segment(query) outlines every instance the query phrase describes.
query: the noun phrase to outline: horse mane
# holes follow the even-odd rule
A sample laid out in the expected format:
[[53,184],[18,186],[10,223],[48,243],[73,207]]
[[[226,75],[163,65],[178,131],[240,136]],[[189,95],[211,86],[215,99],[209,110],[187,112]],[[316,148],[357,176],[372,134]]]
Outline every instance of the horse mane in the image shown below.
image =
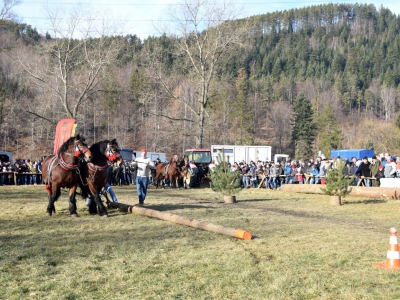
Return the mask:
[[59,148],[58,153],[61,153],[66,152],[71,144],[74,143],[76,138],[74,137],[70,137],[67,141],[63,143],[63,145]]
[[104,154],[106,147],[109,141],[110,140],[105,140],[97,142],[90,146],[90,150],[93,155]]
[[58,153],[66,152],[71,144],[75,142],[76,140],[80,140],[83,144],[84,146],[88,146],[87,145],[85,142],[85,138],[79,134],[78,135],[74,137],[70,137],[67,141],[63,143],[61,147],[59,148]]
[[104,155],[107,146],[110,142],[119,149],[118,142],[117,144],[116,139],[112,139],[114,140],[105,140],[97,142],[90,147],[90,152],[91,150],[92,154],[96,156],[97,155],[102,154]]

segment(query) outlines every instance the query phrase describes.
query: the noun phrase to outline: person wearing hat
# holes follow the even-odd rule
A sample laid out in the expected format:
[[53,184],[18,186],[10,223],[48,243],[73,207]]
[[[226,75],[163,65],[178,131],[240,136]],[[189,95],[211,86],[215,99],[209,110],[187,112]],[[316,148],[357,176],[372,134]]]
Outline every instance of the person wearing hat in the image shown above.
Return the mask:
[[138,196],[138,202],[139,200],[138,206],[142,206],[144,203],[146,197],[149,180],[150,169],[156,168],[155,167],[155,166],[153,162],[152,162],[150,158],[147,158],[147,150],[142,148],[141,152],[141,156],[136,158],[134,164],[136,165],[137,169],[136,184]]

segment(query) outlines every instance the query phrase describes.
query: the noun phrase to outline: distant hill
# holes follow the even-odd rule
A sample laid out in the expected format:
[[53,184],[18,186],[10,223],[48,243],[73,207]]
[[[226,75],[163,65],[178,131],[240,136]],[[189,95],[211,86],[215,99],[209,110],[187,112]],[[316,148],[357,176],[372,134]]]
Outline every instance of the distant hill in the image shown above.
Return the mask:
[[[371,148],[378,152],[400,153],[399,127],[400,123],[398,116],[400,93],[400,19],[389,10],[366,4],[326,4],[259,15],[231,22],[231,26],[240,26],[246,22],[253,24],[242,47],[236,47],[224,54],[222,61],[217,67],[217,77],[213,85],[212,99],[207,107],[205,144],[248,144],[271,145],[274,153],[295,154],[296,147],[291,139],[295,113],[293,102],[302,93],[311,104],[313,118],[316,125],[313,153],[320,151],[324,131],[329,130],[321,125],[321,115],[327,103],[331,104],[333,117],[340,124],[342,148]],[[175,103],[162,91],[162,85],[146,74],[149,63],[149,50],[159,46],[158,54],[162,57],[163,71],[168,79],[175,80],[176,91],[188,93],[188,99],[192,101],[196,94],[195,88],[186,82],[186,70],[181,57],[175,54],[175,37],[161,36],[141,40],[134,35],[111,37],[124,43],[116,64],[101,73],[98,84],[98,91],[90,96],[80,112],[78,123],[85,124],[84,132],[89,142],[112,135],[121,138],[120,146],[135,148],[150,145],[165,152],[181,153],[184,147],[194,147],[196,127],[189,118],[194,118],[181,103]],[[27,146],[18,150],[26,158],[44,155],[52,143],[54,124],[60,116],[60,105],[51,105],[52,94],[40,89],[15,63],[2,56],[0,63],[0,129],[3,134],[0,144],[16,148],[22,140]],[[18,50],[11,45],[16,41],[23,41],[22,46],[28,55],[36,56],[39,47],[52,39],[50,35],[41,36],[29,25],[4,22],[0,26],[0,45],[11,56]],[[29,145],[35,134],[30,127],[40,133],[43,150],[37,144]],[[136,87],[142,87],[149,97],[141,98],[144,93],[134,92]],[[41,57],[42,61],[51,63],[52,59]],[[36,111],[27,113],[27,106]],[[132,78],[135,71],[137,78],[135,83]],[[41,110],[48,119],[41,118]],[[160,117],[173,115],[170,119]],[[25,126],[28,119],[30,126]]]

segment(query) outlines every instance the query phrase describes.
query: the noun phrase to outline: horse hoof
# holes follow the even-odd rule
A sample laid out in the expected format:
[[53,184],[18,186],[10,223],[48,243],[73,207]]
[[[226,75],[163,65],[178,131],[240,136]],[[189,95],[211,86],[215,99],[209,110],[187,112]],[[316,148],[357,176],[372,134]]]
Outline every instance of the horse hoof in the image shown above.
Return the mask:
[[107,218],[108,218],[108,214],[105,214],[100,217]]
[[78,214],[71,214],[70,216],[74,218],[78,217]]
[[52,216],[52,213],[46,212],[46,215],[50,217]]

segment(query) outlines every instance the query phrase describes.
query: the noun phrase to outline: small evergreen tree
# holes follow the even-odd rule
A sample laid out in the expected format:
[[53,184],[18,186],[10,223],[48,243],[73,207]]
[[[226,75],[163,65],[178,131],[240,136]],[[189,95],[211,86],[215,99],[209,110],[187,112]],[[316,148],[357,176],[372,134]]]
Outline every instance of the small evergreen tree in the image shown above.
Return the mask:
[[333,165],[332,169],[327,171],[326,176],[326,188],[321,188],[321,190],[324,194],[332,196],[337,196],[344,197],[351,192],[351,188],[348,187],[353,178],[347,178],[346,172],[344,172],[345,164],[342,160],[338,160],[335,165]]
[[222,154],[220,153],[217,158],[218,166],[213,170],[209,172],[208,176],[211,180],[210,186],[213,191],[218,192],[224,195],[231,196],[235,195],[242,190],[240,182],[240,174],[237,172],[233,172],[228,166],[225,155],[223,150]]

